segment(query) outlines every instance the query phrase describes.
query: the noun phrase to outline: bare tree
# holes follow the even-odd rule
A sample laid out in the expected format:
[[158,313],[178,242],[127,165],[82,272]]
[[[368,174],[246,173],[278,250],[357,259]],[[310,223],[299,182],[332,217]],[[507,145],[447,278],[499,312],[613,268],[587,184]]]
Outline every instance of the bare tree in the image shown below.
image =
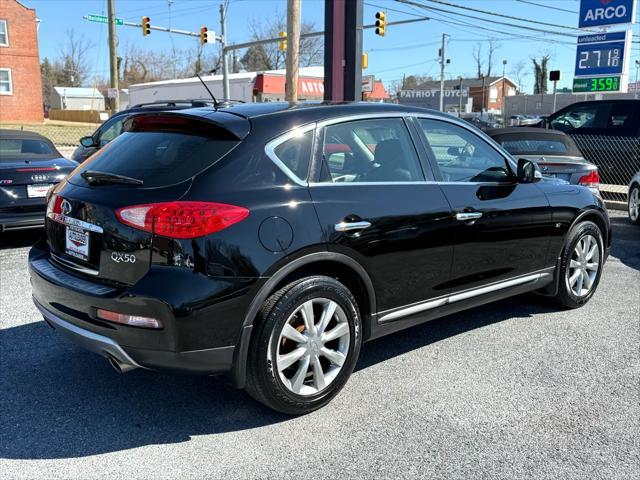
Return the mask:
[[514,65],[510,71],[510,75],[511,75],[518,85],[519,89],[522,89],[522,85],[524,81],[524,79],[528,74],[526,64],[522,59]]
[[548,72],[548,63],[550,59],[550,54],[542,54],[539,60],[534,57],[531,58],[534,68],[534,76],[535,80],[534,89],[534,94],[543,94],[547,93],[548,87],[548,80],[547,76]]
[[94,46],[92,42],[86,39],[83,35],[77,37],[73,29],[68,29],[66,32],[66,42],[59,48],[59,62],[62,67],[62,76],[59,80],[65,82],[65,86],[70,86],[75,87],[83,85],[87,80],[92,69],[92,65],[89,60],[89,51]]
[[482,78],[483,75],[488,77],[491,76],[494,58],[496,51],[500,48],[500,44],[493,38],[489,38],[487,41],[488,45],[488,51],[486,55],[483,55],[483,42],[478,42],[474,48],[472,54],[474,61],[475,61],[477,78]]
[[[280,50],[278,43],[269,43],[248,48],[241,60],[246,70],[252,71],[281,69],[285,67],[286,52]],[[252,19],[249,24],[249,29],[252,39],[255,40],[278,37],[280,32],[286,32],[286,16],[277,9],[268,21]],[[322,36],[302,38],[300,44],[299,62],[302,67],[323,64],[323,41]],[[309,33],[318,30],[314,22],[303,22],[301,26],[301,34]]]

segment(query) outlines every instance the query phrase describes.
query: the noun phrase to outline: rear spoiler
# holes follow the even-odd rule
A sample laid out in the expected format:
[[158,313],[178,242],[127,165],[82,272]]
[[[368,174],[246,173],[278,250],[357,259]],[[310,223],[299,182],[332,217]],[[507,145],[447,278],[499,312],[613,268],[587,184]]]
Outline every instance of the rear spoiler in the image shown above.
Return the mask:
[[250,122],[245,118],[219,111],[214,111],[206,115],[187,113],[183,111],[161,111],[159,112],[143,112],[133,114],[127,117],[123,123],[123,130],[127,132],[135,132],[146,131],[180,133],[203,136],[209,136],[229,140],[242,140],[250,133]]

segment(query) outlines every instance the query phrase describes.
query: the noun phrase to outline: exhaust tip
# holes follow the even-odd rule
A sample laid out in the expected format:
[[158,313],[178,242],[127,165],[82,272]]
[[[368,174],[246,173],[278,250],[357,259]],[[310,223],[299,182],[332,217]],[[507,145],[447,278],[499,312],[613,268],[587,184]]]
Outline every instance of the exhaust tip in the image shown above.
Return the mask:
[[135,366],[118,361],[117,359],[111,356],[108,356],[107,358],[110,365],[119,373],[126,373],[136,368]]

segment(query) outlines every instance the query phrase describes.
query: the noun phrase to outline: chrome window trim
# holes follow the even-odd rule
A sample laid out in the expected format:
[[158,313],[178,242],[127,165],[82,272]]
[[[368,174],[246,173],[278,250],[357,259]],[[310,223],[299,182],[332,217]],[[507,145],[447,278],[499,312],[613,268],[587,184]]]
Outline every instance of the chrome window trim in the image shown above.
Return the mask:
[[[294,128],[270,141],[265,145],[264,149],[265,153],[276,166],[291,180],[299,186],[308,186],[308,181],[301,179],[296,175],[279,159],[275,153],[275,150],[278,146],[296,136],[302,134],[315,130],[317,123],[313,123]],[[312,139],[312,144],[310,162],[310,167],[312,162],[314,149],[314,139]]]
[[551,276],[555,266],[550,269],[546,269],[526,275],[513,278],[451,294],[407,305],[406,306],[388,310],[378,313],[379,316],[378,323],[385,323],[417,313],[441,307],[450,304],[515,286],[522,285],[529,283],[536,283]]

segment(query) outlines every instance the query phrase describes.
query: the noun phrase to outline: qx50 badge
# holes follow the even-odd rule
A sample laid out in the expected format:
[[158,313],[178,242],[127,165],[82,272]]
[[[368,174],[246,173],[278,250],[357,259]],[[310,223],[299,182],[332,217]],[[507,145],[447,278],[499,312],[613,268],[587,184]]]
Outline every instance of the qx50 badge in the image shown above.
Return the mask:
[[116,263],[134,263],[136,262],[136,258],[134,254],[131,254],[119,252],[112,252],[111,255],[111,259]]

